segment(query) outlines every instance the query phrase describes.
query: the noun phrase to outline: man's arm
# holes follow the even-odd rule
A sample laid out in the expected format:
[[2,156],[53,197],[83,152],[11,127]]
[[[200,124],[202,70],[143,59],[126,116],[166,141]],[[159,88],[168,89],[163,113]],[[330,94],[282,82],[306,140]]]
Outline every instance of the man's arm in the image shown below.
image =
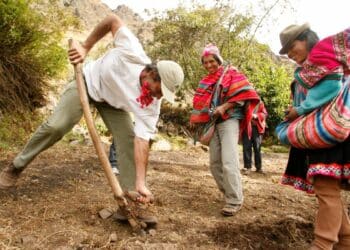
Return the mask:
[[134,153],[135,157],[136,173],[136,181],[135,185],[136,187],[136,191],[140,193],[143,197],[140,198],[139,201],[144,202],[149,202],[153,200],[153,196],[151,192],[146,186],[146,174],[148,162],[149,150],[149,141],[148,141],[136,136],[134,140]]
[[87,54],[96,43],[101,39],[108,33],[111,32],[113,36],[115,35],[118,30],[123,24],[122,20],[116,15],[109,15],[100,22],[90,34],[84,42],[80,44],[77,41],[73,41],[72,48],[68,52],[71,63],[75,64],[83,62]]

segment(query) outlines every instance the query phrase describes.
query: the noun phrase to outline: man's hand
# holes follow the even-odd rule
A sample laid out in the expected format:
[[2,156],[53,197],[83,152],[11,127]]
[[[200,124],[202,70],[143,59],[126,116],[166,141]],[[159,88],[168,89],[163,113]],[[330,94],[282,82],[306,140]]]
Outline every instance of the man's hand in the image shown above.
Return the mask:
[[234,103],[225,103],[221,105],[217,106],[213,113],[213,116],[216,117],[224,116],[224,115],[226,111],[227,110],[233,107],[234,105]]
[[134,153],[135,157],[136,173],[136,177],[135,188],[137,192],[141,195],[137,200],[144,203],[152,202],[154,198],[153,197],[152,193],[150,191],[146,186],[146,173],[148,161],[149,149],[149,141],[136,136],[135,135],[134,144],[135,149]]
[[88,52],[88,49],[82,44],[74,40],[73,39],[72,46],[68,51],[69,61],[70,59],[71,64],[76,65],[74,64],[82,63],[84,60]]
[[136,190],[140,195],[137,199],[138,202],[147,203],[152,203],[154,201],[154,197],[150,190],[145,186],[139,186],[141,187],[136,186]]
[[219,117],[224,115],[226,111],[226,109],[227,109],[225,104],[224,104],[222,105],[221,105],[215,108],[215,109],[213,113],[214,118],[215,117]]

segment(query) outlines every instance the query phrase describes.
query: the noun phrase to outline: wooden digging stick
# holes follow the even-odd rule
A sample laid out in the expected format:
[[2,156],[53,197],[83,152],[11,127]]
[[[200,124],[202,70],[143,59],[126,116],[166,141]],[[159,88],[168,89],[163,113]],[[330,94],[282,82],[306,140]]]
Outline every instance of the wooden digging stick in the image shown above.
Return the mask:
[[[100,161],[105,174],[112,189],[114,196],[118,203],[119,208],[123,211],[127,218],[134,231],[140,230],[145,227],[144,223],[143,223],[138,220],[128,204],[127,200],[125,199],[123,191],[120,185],[118,180],[112,171],[111,166],[99,136],[96,129],[92,115],[90,109],[85,85],[83,77],[81,63],[79,63],[74,65],[74,69],[76,82],[85,120],[92,140]],[[69,48],[72,48],[73,39],[69,39]]]

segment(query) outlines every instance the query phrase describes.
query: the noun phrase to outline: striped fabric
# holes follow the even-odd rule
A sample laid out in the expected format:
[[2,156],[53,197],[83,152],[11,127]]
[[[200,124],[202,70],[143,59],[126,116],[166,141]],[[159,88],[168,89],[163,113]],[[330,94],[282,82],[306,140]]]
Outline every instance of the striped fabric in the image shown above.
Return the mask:
[[265,133],[266,125],[266,119],[268,114],[264,104],[263,101],[260,101],[258,105],[255,108],[253,112],[253,113],[257,115],[257,119],[253,119],[252,122],[252,124],[256,125],[259,134],[263,134]]
[[350,102],[349,87],[350,83],[349,79],[344,85],[339,95],[331,102],[325,106],[315,110],[306,116],[302,116],[290,123],[288,122],[284,122],[277,126],[276,130],[278,137],[282,143],[291,145],[297,148],[305,148],[309,149],[326,148],[331,147],[345,140],[350,135]]

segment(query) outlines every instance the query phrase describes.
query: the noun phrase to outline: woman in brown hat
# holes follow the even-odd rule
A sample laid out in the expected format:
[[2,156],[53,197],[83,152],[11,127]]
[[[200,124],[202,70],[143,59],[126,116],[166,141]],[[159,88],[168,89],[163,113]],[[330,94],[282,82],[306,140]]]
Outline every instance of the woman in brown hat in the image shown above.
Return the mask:
[[327,123],[335,122],[335,127],[337,121],[324,119],[320,122],[321,118],[325,116],[325,108],[334,104],[333,100],[341,101],[338,108],[347,108],[349,85],[347,78],[349,67],[350,29],[319,41],[317,34],[311,30],[308,24],[287,26],[280,34],[282,48],[279,54],[285,54],[298,64],[291,87],[293,103],[286,112],[285,121],[276,129],[280,139],[284,138],[281,134],[286,133],[285,138],[290,139],[297,136],[295,130],[291,132],[286,132],[294,124],[305,119],[313,119],[314,123],[310,130],[301,132],[304,142],[308,140],[315,142],[312,146],[313,150],[305,149],[305,145],[294,144],[289,141],[291,145],[287,167],[282,179],[283,184],[290,185],[297,189],[316,194],[319,205],[314,227],[314,239],[311,249],[337,249],[350,249],[350,224],[348,215],[344,208],[340,195],[341,183],[347,182],[350,178],[350,138],[345,138],[344,142],[333,142],[325,145],[326,139],[331,140],[326,131]]

